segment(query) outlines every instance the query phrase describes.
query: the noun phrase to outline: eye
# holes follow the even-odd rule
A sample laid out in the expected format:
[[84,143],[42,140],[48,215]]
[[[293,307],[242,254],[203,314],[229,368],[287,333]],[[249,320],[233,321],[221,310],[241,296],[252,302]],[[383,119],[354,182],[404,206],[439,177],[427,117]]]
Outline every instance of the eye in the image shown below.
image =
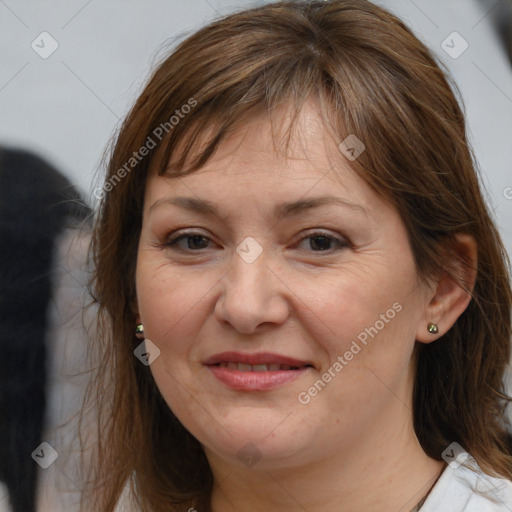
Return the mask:
[[168,240],[165,245],[167,247],[175,248],[179,250],[188,251],[197,251],[201,249],[207,249],[208,244],[211,240],[207,237],[200,233],[192,232],[186,232],[178,235]]
[[335,250],[339,250],[344,248],[349,247],[349,243],[342,238],[336,237],[326,233],[320,232],[315,232],[304,237],[299,241],[298,246],[303,245],[307,243],[308,248],[305,250],[311,250],[314,252],[331,252]]
[[[301,238],[296,247],[306,250],[316,252],[331,252],[345,248],[350,245],[345,239],[321,232],[315,232]],[[190,231],[188,232],[182,232],[172,237],[165,243],[165,247],[186,252],[186,251],[197,252],[201,250],[209,248],[212,242],[210,238],[200,233]]]

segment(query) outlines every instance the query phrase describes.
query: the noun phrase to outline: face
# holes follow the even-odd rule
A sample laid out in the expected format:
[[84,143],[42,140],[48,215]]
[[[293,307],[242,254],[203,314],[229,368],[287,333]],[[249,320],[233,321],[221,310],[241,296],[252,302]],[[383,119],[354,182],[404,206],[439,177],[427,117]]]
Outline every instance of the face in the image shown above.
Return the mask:
[[260,468],[290,467],[343,452],[369,438],[385,444],[403,421],[410,421],[411,388],[413,384],[412,357],[417,329],[423,318],[428,291],[418,278],[403,222],[394,207],[381,199],[352,171],[348,161],[327,134],[314,106],[308,105],[301,113],[286,157],[274,148],[269,118],[260,116],[225,142],[202,169],[184,177],[159,176],[155,171],[148,176],[136,274],[138,308],[145,335],[161,352],[149,368],[165,401],[187,429],[202,443],[209,459],[240,465],[245,454],[258,456]]

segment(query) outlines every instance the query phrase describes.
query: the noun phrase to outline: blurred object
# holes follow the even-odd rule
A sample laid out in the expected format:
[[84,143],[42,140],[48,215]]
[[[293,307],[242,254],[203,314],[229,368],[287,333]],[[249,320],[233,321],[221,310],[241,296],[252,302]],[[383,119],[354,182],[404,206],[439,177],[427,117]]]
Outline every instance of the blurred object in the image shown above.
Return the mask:
[[[41,445],[45,417],[47,373],[46,354],[47,332],[49,328],[48,311],[52,296],[52,281],[56,238],[68,226],[81,224],[89,217],[90,211],[70,182],[53,167],[40,158],[25,151],[0,148],[0,237],[3,247],[0,256],[0,377],[0,479],[5,485],[12,512],[35,512],[38,472],[39,466],[43,467],[53,453],[47,445]],[[5,497],[0,505],[5,506]]]
[[512,0],[480,0],[497,30],[501,40],[502,40],[507,50],[509,57],[512,63]]
[[[58,460],[48,468],[39,470],[38,489],[36,500],[37,512],[80,512],[81,490],[86,476],[82,472],[84,463],[86,469],[91,466],[88,462],[91,446],[95,441],[95,411],[87,411],[83,424],[79,426],[79,414],[90,377],[88,354],[90,336],[93,336],[97,310],[92,306],[87,287],[89,278],[88,253],[90,242],[90,229],[66,229],[58,238],[55,247],[55,262],[52,266],[52,298],[48,313],[49,328],[46,341],[47,357],[47,369],[46,404],[43,437],[58,454]],[[80,445],[80,436],[85,443]]]

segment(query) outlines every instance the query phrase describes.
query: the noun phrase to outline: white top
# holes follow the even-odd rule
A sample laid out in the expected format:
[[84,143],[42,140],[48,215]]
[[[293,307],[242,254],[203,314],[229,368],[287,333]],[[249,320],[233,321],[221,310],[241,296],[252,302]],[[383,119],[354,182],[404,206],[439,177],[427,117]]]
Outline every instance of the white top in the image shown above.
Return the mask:
[[[512,482],[504,479],[490,477],[482,472],[473,458],[462,452],[458,457],[447,466],[419,512],[512,512]],[[464,464],[460,463],[461,459],[467,459]]]

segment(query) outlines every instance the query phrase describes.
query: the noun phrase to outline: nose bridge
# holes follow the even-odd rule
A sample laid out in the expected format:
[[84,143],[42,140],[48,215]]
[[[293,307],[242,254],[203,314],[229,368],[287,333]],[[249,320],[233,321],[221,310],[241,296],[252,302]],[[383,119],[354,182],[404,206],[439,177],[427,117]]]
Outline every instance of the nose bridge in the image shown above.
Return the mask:
[[263,247],[254,237],[246,237],[237,246],[231,262],[232,269],[228,276],[229,283],[232,287],[244,289],[245,288],[249,291],[260,293],[264,291],[264,286],[269,286],[267,274],[270,272],[268,265],[270,259],[270,252],[267,247],[265,251]]
[[235,254],[232,261],[232,268],[227,277],[226,293],[229,293],[232,297],[249,304],[250,302],[255,308],[269,294],[272,286],[270,275],[272,274],[268,266],[268,259],[267,255],[261,255],[253,260],[247,260],[238,254]]
[[[273,273],[269,266],[269,255],[262,252],[255,256],[254,246],[240,244],[233,256],[232,265],[225,279],[222,295],[216,307],[217,313],[223,321],[227,321],[239,331],[251,332],[263,323],[281,323],[286,318],[288,311],[288,306],[280,288],[279,281]],[[238,251],[242,248],[241,255]]]

